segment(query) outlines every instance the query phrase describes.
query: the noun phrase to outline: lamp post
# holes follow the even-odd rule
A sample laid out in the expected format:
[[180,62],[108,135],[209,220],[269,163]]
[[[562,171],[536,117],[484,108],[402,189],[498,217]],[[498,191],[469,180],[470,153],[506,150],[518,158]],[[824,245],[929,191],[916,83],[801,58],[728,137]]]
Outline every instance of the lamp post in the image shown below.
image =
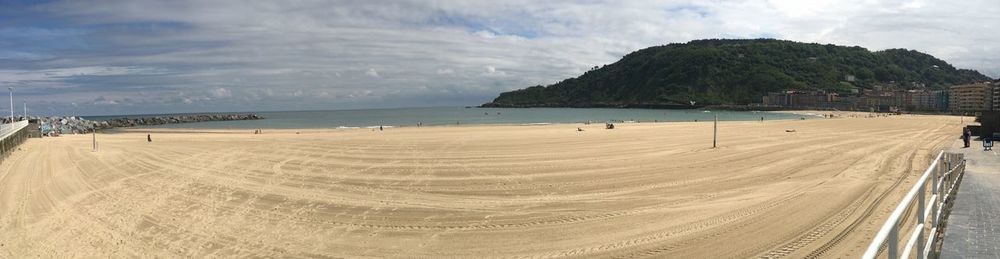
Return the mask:
[[717,132],[718,116],[716,113],[715,115],[713,127],[713,149],[717,147]]
[[12,87],[8,87],[10,92],[10,121],[13,122],[14,120],[13,96],[13,92],[14,88]]

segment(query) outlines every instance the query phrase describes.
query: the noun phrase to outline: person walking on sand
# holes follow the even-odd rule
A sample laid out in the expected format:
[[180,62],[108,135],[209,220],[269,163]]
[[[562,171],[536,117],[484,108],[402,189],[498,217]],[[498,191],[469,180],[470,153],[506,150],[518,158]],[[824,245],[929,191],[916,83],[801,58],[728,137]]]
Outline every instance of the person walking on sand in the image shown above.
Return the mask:
[[970,130],[967,128],[965,128],[963,132],[962,137],[964,143],[964,147],[967,148],[971,147],[970,146],[971,130]]
[[151,138],[151,134],[147,134],[147,142],[152,142]]

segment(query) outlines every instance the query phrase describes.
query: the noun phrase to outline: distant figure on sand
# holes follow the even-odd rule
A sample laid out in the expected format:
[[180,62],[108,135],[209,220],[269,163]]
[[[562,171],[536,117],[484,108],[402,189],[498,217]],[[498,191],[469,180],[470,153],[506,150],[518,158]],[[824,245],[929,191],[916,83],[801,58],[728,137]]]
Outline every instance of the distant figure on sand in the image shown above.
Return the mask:
[[379,131],[383,131],[383,126],[380,125],[379,127]]
[[147,134],[147,142],[152,142],[151,138],[151,134]]
[[967,128],[965,128],[963,132],[962,137],[964,143],[964,147],[967,148],[971,147],[970,146],[971,130]]
[[584,131],[584,130],[578,127],[577,130],[578,131]]

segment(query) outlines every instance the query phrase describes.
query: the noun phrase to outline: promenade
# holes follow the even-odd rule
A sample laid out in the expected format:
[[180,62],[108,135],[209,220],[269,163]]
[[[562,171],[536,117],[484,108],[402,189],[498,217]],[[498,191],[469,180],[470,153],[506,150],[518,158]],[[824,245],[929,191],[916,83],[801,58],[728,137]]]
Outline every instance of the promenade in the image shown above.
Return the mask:
[[982,142],[974,141],[971,148],[956,148],[951,151],[965,154],[967,165],[964,177],[959,188],[950,216],[949,216],[940,258],[1000,258],[1000,153],[996,151],[983,151]]

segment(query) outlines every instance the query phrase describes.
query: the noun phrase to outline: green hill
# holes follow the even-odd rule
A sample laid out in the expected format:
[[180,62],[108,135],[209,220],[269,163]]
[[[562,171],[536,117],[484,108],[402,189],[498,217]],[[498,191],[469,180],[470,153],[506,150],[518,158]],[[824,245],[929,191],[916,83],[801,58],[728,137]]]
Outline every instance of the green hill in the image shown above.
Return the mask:
[[744,104],[757,102],[768,92],[786,90],[821,90],[845,92],[855,88],[870,88],[876,85],[892,86],[901,89],[943,89],[950,85],[994,80],[974,70],[958,69],[935,57],[914,50],[892,49],[872,52],[864,48],[817,44],[768,39],[735,40],[711,39],[646,48],[629,54],[613,64],[597,67],[576,78],[570,78],[549,86],[534,86],[501,94],[493,102],[482,105],[490,107],[679,107],[690,106],[690,101],[695,101],[698,105],[721,104]]

